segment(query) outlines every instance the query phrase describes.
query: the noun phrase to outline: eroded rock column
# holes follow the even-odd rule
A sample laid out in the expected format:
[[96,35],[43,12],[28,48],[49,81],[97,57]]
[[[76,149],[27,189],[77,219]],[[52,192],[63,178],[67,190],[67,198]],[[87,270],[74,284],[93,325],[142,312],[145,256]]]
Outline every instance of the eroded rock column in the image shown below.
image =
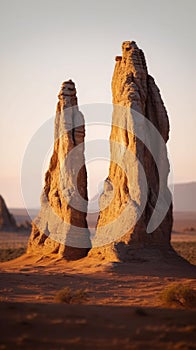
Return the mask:
[[60,92],[58,96],[59,100],[57,107],[55,122],[54,143],[54,147],[48,170],[45,175],[45,183],[41,198],[41,208],[38,217],[34,220],[31,235],[29,240],[27,252],[36,254],[53,256],[57,255],[63,257],[68,260],[75,260],[86,256],[91,245],[86,219],[87,211],[87,176],[84,155],[84,139],[85,135],[84,118],[82,114],[78,109],[75,84],[70,80],[63,83]]
[[153,79],[148,73],[144,53],[137,47],[136,43],[127,41],[122,44],[122,56],[117,56],[112,82],[113,106],[114,104],[110,142],[110,153],[111,158],[108,178],[106,179],[103,193],[100,198],[100,213],[97,225],[97,232],[93,244],[95,248],[91,251],[90,255],[96,255],[109,260],[122,260],[127,261],[137,259],[147,259],[143,256],[152,257],[153,253],[148,248],[165,249],[170,249],[170,238],[172,226],[172,212],[171,195],[167,185],[169,166],[166,147],[169,135],[169,125],[168,116],[158,88]]

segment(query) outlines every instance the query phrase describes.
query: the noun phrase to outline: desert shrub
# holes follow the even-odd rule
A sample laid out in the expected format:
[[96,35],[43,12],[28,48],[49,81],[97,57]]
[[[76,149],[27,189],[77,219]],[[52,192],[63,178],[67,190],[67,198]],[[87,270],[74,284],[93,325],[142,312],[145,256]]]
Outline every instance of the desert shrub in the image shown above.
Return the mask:
[[74,304],[81,303],[88,298],[85,291],[81,289],[73,290],[69,287],[65,287],[57,292],[54,299],[55,299],[56,302],[58,302],[70,304]]
[[26,250],[26,248],[20,247],[21,248],[16,248],[14,249],[10,248],[4,249],[0,249],[0,262],[5,262],[16,258],[24,254]]
[[174,284],[176,285],[171,285],[164,290],[161,294],[161,299],[164,304],[169,305],[181,306],[190,308],[196,306],[196,291],[189,287],[181,284]]
[[172,246],[173,246],[177,253],[187,260],[192,264],[195,264],[196,266],[196,242],[172,242]]
[[147,316],[148,314],[145,309],[141,308],[142,307],[137,307],[135,310],[135,314],[139,316]]
[[185,227],[183,231],[185,232],[189,231],[187,232],[195,232],[195,228],[193,227],[186,227],[186,229]]

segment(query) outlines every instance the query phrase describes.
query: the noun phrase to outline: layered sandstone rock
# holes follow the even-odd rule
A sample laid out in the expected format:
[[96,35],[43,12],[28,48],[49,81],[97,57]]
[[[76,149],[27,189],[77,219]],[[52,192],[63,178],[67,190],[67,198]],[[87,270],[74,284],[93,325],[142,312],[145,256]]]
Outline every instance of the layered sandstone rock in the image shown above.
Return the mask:
[[55,122],[55,134],[54,147],[48,170],[45,175],[45,184],[41,198],[41,209],[37,218],[34,220],[30,239],[28,245],[27,253],[36,253],[42,255],[57,255],[63,257],[68,260],[75,260],[86,256],[91,245],[88,231],[86,218],[87,208],[87,176],[84,157],[84,139],[85,135],[84,120],[83,116],[78,109],[75,84],[71,81],[64,82],[58,96],[59,100],[57,107]]
[[2,196],[0,194],[0,231],[13,231],[17,230],[17,227],[16,222],[14,216],[10,213]]
[[159,90],[153,79],[148,73],[144,55],[134,42],[123,42],[122,49],[122,56],[117,56],[112,82],[113,104],[114,104],[110,142],[111,159],[108,177],[105,182],[103,193],[100,198],[100,213],[97,226],[97,232],[93,244],[94,248],[89,255],[100,255],[103,259],[128,261],[134,259],[152,259],[152,249],[157,252],[161,249],[170,250],[170,238],[172,226],[172,212],[171,195],[167,185],[167,179],[169,171],[169,164],[167,156],[166,144],[169,136],[169,123],[167,113],[160,95]]

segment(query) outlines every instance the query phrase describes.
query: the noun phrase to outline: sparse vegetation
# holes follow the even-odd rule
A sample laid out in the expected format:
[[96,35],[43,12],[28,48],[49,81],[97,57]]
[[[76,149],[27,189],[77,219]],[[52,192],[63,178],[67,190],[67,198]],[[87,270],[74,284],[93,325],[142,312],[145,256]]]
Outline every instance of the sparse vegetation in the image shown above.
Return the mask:
[[190,226],[192,227],[188,227],[184,228],[184,230],[182,231],[187,232],[195,232],[196,231],[194,227]]
[[178,306],[190,308],[196,307],[196,291],[190,287],[182,284],[173,284],[166,288],[161,294],[161,299],[164,304],[170,306]]
[[73,290],[69,287],[65,287],[57,292],[54,299],[55,299],[56,302],[58,302],[70,304],[76,304],[81,303],[85,300],[87,299],[87,295],[85,291],[81,289]]
[[13,248],[4,249],[0,249],[0,262],[3,262],[11,260],[16,258],[20,256],[25,253],[26,249],[26,247],[19,247],[21,248],[17,248],[11,249]]
[[148,314],[145,309],[141,308],[142,307],[137,307],[135,310],[135,314],[139,316],[147,316]]
[[180,255],[192,264],[196,265],[196,242],[173,242],[172,245],[178,254]]

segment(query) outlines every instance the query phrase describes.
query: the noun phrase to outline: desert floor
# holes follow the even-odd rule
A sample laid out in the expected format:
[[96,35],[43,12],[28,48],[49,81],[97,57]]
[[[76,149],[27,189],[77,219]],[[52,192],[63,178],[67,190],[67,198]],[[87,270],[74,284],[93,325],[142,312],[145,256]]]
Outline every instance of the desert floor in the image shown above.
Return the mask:
[[[65,262],[61,260],[41,259],[27,255],[23,255],[14,260],[6,261],[24,252],[28,237],[28,233],[0,233],[0,257],[2,262],[0,266],[0,293],[1,307],[0,320],[1,326],[0,349],[105,349],[196,349],[196,308],[185,308],[179,304],[175,306],[166,305],[161,298],[161,294],[168,286],[178,283],[196,289],[196,217],[195,213],[176,213],[172,237],[172,244],[179,253],[193,264],[180,259],[166,258],[157,263],[137,262],[129,263],[100,262],[88,257],[77,262]],[[68,286],[73,294],[79,290],[79,296],[74,304],[67,304],[56,298],[57,292]],[[19,213],[21,221],[23,216]]]

